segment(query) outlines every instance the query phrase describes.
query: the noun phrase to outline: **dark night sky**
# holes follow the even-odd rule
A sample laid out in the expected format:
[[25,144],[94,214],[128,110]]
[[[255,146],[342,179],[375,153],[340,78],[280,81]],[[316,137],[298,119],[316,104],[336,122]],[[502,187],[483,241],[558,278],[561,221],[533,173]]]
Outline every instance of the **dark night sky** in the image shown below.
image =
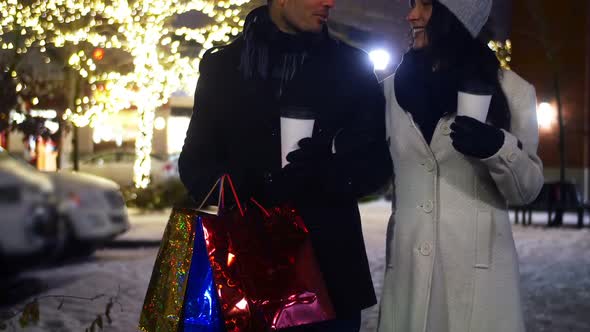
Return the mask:
[[[336,6],[332,13],[331,20],[338,25],[347,25],[379,35],[379,38],[384,38],[390,40],[396,44],[400,43],[405,46],[408,32],[408,27],[405,17],[408,11],[408,0],[336,0]],[[494,0],[494,7],[492,15],[496,34],[500,39],[504,39],[508,36],[510,27],[510,9],[512,0]],[[195,15],[191,13],[179,19],[182,25],[195,27],[204,25],[210,19],[203,15]],[[244,16],[250,9],[260,5],[266,3],[266,0],[254,0],[245,6]]]
[[[409,40],[408,36],[409,32],[408,25],[405,19],[409,9],[408,0],[337,0],[331,16],[331,26],[338,35],[352,40],[355,45],[368,51],[374,47],[382,47],[388,49],[393,55],[393,62],[399,61],[402,54],[406,51]],[[492,17],[494,32],[498,40],[503,40],[508,37],[510,30],[512,0],[494,0]],[[178,19],[181,25],[193,27],[205,25],[209,18],[201,14],[192,13]],[[266,0],[254,0],[245,6],[244,16],[253,8],[266,3]]]

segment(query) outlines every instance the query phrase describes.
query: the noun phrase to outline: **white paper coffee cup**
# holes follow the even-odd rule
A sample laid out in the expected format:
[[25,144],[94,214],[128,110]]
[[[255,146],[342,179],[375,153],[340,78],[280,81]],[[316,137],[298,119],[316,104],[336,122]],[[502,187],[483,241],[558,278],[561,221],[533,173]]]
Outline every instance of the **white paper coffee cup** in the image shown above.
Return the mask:
[[458,94],[457,115],[462,116],[467,116],[475,119],[485,124],[487,117],[492,97],[491,95],[481,95],[471,94],[459,91]]
[[289,153],[300,148],[298,143],[301,139],[312,136],[315,121],[314,116],[308,109],[302,108],[287,108],[281,110],[281,144],[282,166],[286,166],[288,162],[286,158]]

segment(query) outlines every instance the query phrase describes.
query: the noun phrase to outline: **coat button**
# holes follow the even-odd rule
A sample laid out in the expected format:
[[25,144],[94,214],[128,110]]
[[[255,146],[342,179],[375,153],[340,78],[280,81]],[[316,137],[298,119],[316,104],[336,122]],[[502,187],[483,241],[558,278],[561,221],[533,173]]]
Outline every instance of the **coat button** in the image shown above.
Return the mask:
[[508,161],[510,162],[514,162],[517,158],[518,157],[516,153],[515,152],[511,152],[507,157]]
[[432,252],[432,246],[430,243],[426,242],[424,242],[424,243],[420,245],[418,249],[419,249],[420,254],[421,254],[424,256],[430,256]]
[[432,212],[434,208],[434,204],[433,201],[429,200],[422,205],[422,207],[423,211],[427,213],[431,213]]
[[442,131],[443,135],[447,136],[450,135],[451,131],[452,131],[449,125],[448,124],[444,124],[442,127]]
[[433,160],[429,159],[424,163],[424,165],[428,172],[433,172],[435,168],[435,164]]

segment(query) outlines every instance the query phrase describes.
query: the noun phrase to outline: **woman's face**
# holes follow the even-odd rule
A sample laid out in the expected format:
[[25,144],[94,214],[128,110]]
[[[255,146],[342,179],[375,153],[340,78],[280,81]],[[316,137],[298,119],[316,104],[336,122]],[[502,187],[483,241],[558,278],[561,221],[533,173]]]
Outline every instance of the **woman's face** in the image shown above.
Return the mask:
[[412,30],[413,42],[412,48],[417,49],[426,47],[428,43],[428,40],[426,32],[426,27],[431,17],[432,13],[432,0],[412,0],[411,3],[412,7],[406,18],[410,25]]

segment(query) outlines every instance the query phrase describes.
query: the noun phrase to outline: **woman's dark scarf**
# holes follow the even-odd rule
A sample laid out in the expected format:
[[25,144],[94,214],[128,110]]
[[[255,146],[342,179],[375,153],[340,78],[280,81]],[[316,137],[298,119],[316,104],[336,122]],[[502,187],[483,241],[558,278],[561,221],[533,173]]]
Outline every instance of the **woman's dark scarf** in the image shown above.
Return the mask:
[[438,122],[442,116],[456,112],[457,104],[457,94],[459,83],[459,74],[451,69],[442,69],[437,67],[426,50],[412,50],[404,55],[403,59],[396,71],[395,78],[395,94],[398,104],[407,112],[411,114],[414,121],[419,127],[426,141],[430,143]]
[[281,95],[286,85],[304,63],[312,50],[328,36],[326,29],[320,34],[304,33],[293,35],[280,31],[272,21],[267,6],[262,6],[252,11],[246,18],[243,35],[245,46],[242,51],[240,62],[240,71],[245,79],[277,80],[277,94]]

